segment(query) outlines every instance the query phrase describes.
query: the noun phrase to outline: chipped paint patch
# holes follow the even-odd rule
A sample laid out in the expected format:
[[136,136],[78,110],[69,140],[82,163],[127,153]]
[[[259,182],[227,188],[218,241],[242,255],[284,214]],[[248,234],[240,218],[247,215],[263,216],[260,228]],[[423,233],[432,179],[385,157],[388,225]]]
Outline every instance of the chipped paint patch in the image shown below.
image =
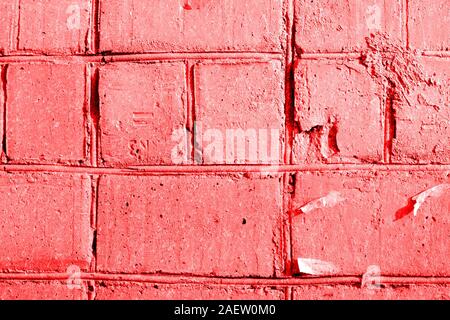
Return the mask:
[[414,216],[417,216],[419,210],[422,205],[427,199],[431,197],[433,198],[437,198],[441,196],[446,190],[450,190],[450,184],[442,184],[437,186],[436,186],[425,191],[412,198],[413,201],[415,202],[414,207]]
[[298,258],[297,260],[299,272],[302,274],[315,275],[330,275],[338,273],[339,269],[333,264],[329,262],[324,261],[315,259],[303,258]]
[[308,203],[302,207],[298,209],[299,213],[305,213],[303,214],[309,213],[315,210],[325,208],[331,208],[345,201],[345,199],[339,192],[335,191],[331,191],[330,193],[325,196],[318,199],[312,201]]

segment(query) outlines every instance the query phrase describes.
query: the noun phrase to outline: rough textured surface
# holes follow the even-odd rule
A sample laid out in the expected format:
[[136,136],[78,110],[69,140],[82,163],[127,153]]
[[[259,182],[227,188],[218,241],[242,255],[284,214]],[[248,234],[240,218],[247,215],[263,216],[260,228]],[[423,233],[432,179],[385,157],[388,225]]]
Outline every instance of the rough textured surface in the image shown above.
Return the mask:
[[201,51],[280,51],[282,42],[283,29],[282,18],[282,0],[269,0],[265,1],[255,0],[197,0],[189,1],[179,0],[175,1],[157,0],[142,1],[138,0],[130,0],[125,2],[120,0],[100,0],[101,16],[100,26],[101,30],[100,47],[102,51],[135,52],[200,50]]
[[108,166],[113,166],[163,164],[172,164],[171,153],[174,143],[171,139],[174,130],[186,127],[186,90],[184,77],[186,72],[183,63],[144,64],[121,63],[104,66],[100,69],[99,90],[100,104],[101,152],[101,161]]
[[89,38],[88,26],[89,27],[91,0],[52,0],[40,1],[32,0],[21,3],[20,10],[20,15],[18,33],[18,50],[24,51],[35,52],[70,53],[84,53],[88,44]]
[[450,210],[450,187],[439,196],[431,197],[422,204],[417,215],[413,215],[414,204],[413,197],[437,185],[450,182],[448,173],[394,172],[357,173],[353,172],[319,173],[301,173],[297,175],[293,208],[299,208],[313,200],[324,196],[333,191],[338,193],[344,201],[328,206],[323,206],[305,214],[297,214],[293,221],[293,257],[310,258],[332,263],[336,267],[335,275],[364,274],[370,265],[379,266],[383,275],[403,275],[444,276],[450,272],[448,257],[450,250],[448,244],[450,232],[450,222],[448,214]]
[[387,138],[386,145],[391,153],[393,162],[414,163],[448,163],[450,151],[448,143],[450,113],[449,108],[449,90],[450,74],[447,61],[436,57],[419,57],[415,52],[403,48],[401,44],[392,40],[386,34],[375,34],[367,39],[368,52],[362,57],[361,62],[367,69],[377,83],[384,84],[387,93],[386,112],[386,117],[389,122],[389,134]]
[[0,34],[0,55],[7,53],[13,48],[13,42],[15,41],[16,17],[17,12],[16,10],[16,1],[7,1],[3,0],[5,1],[0,1],[0,13],[1,11],[0,20],[0,30],[2,30]]
[[87,269],[92,258],[91,250],[92,234],[90,227],[90,180],[88,176],[82,175],[52,174],[14,174],[0,173],[0,231],[0,240],[1,244],[0,249],[0,271],[4,272],[19,271],[60,271],[64,272],[71,265],[75,265],[82,269]]
[[402,0],[298,0],[296,3],[296,15],[295,19],[296,35],[296,43],[297,49],[301,52],[349,52],[362,50],[365,46],[365,38],[372,33],[379,32],[384,32],[396,39],[402,39]]
[[392,149],[394,162],[409,163],[450,163],[450,88],[450,65],[446,59],[429,57],[431,58],[423,58],[419,60],[424,72],[424,81],[421,82],[417,81],[417,85],[412,89],[407,101],[394,101],[393,105],[394,117],[395,121],[394,126],[395,132]]
[[84,283],[78,288],[69,289],[65,282],[53,281],[0,281],[0,299],[3,300],[82,300],[88,298],[86,286]]
[[384,119],[383,113],[384,97],[382,85],[373,80],[364,67],[357,61],[341,61],[319,60],[307,61],[299,60],[295,68],[295,119],[299,128],[299,132],[295,137],[293,149],[293,159],[295,163],[305,163],[324,162],[329,163],[380,162],[383,156],[384,140]]
[[85,104],[85,87],[84,68],[83,64],[31,64],[9,64],[6,74],[6,82],[7,98],[6,102],[7,142],[7,155],[10,160],[17,162],[31,162],[50,163],[61,162],[82,163],[86,158],[84,114]]
[[447,0],[435,0],[431,1],[411,0],[409,2],[409,25],[410,43],[412,47],[424,50],[444,50],[448,51],[450,48],[450,34],[448,31],[448,27],[450,23],[450,7]]
[[[3,107],[3,117],[4,115],[5,99],[5,95],[6,93],[4,89],[5,89],[3,83],[1,81],[0,83],[0,108]],[[0,154],[0,160],[3,164],[6,158],[5,149],[3,145],[5,141],[4,142],[4,138],[0,143],[1,150]],[[6,75],[6,73],[7,67],[5,66],[0,65],[0,75],[1,75],[0,79],[4,79]],[[0,121],[0,132],[4,133],[4,121]]]
[[450,300],[450,287],[447,285],[416,285],[388,286],[384,285],[380,288],[373,289],[363,288],[359,286],[343,285],[322,285],[320,286],[309,286],[297,287],[293,289],[293,297],[297,300],[315,300],[319,299],[328,300]]
[[[279,178],[252,180],[244,178],[237,179],[214,177],[101,177],[99,196],[97,264],[99,271],[126,273],[146,272],[182,273],[224,276],[272,276],[278,266],[276,257],[279,253],[281,199]],[[134,230],[141,230],[137,234]]]
[[99,282],[97,288],[96,295],[96,299],[104,300],[113,299],[128,299],[132,297],[137,300],[194,300],[198,299],[207,300],[281,300],[285,299],[285,293],[283,289],[279,289],[272,287],[241,286],[195,285],[178,285],[127,283],[112,282]]
[[449,32],[450,0],[0,0],[0,299],[449,299],[450,263],[450,185]]
[[[273,61],[269,63],[240,64],[200,64],[195,67],[195,79],[196,121],[202,125],[204,135],[196,136],[197,147],[202,137],[204,141],[199,151],[203,151],[203,163],[279,163],[282,159],[281,154],[284,131],[283,89],[281,63]],[[247,155],[241,157],[238,153],[239,143],[236,139],[233,146],[228,141],[227,130],[237,130],[242,129],[244,134],[248,134],[245,140],[248,145],[243,146]],[[216,130],[225,142],[218,146],[216,152],[206,149],[214,143],[215,137],[206,135],[209,129]],[[252,152],[251,142],[256,141],[267,141],[267,148],[256,147],[257,152]],[[271,142],[278,145],[275,152],[271,152],[272,148]],[[256,133],[256,139],[252,140],[252,136],[248,129]],[[272,130],[277,130],[274,137],[272,142]],[[261,133],[260,129],[267,130],[267,132]]]

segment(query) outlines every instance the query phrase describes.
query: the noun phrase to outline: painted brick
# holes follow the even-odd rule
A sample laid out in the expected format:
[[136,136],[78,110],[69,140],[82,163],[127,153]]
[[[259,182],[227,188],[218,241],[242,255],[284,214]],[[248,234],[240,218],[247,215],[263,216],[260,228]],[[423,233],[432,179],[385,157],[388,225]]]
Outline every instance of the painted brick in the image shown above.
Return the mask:
[[398,163],[450,163],[450,107],[450,67],[446,59],[438,58],[422,58],[420,61],[425,73],[425,79],[428,83],[423,84],[418,83],[408,97],[408,101],[397,101],[394,103],[395,129],[395,134],[392,147],[392,161]]
[[384,145],[384,114],[384,97],[382,85],[372,79],[366,69],[358,61],[310,60],[300,60],[296,63],[295,72],[295,118],[300,127],[301,131],[295,138],[293,149],[293,159],[295,163],[325,162],[330,163],[377,162],[382,160]]
[[148,177],[106,176],[101,178],[99,189],[97,263],[98,271],[134,273],[182,273],[224,276],[272,276],[278,267],[278,257],[281,201],[279,178],[255,180],[241,178],[189,176],[161,177]]
[[[195,69],[195,81],[196,121],[202,125],[203,135],[196,134],[196,143],[202,152],[204,163],[278,163],[282,161],[281,153],[284,134],[284,97],[283,74],[280,62],[273,61],[269,63],[205,64],[198,64]],[[245,146],[236,139],[233,146],[227,139],[227,129],[237,130],[242,129],[244,133],[254,132],[255,136],[247,136]],[[211,138],[206,132],[211,129],[217,130],[223,139]],[[217,144],[217,150],[212,151],[210,147],[215,145],[214,139],[223,141],[222,148]],[[238,149],[245,148],[245,153],[240,154]],[[254,152],[250,144],[256,145],[256,152]],[[266,148],[260,141],[265,141]]]
[[366,37],[373,33],[382,32],[388,34],[390,38],[400,40],[402,39],[402,22],[403,12],[401,0],[351,0],[347,1],[335,0],[296,0],[296,15],[295,19],[296,37],[296,46],[302,52],[346,52],[359,51],[366,48]]
[[[450,215],[450,137],[449,1],[391,0],[124,0],[0,0],[0,299],[450,299]],[[333,264],[337,270],[321,275],[296,270],[296,258],[313,259]],[[362,279],[380,269],[380,289],[367,287],[349,278]]]
[[101,0],[100,35],[100,47],[102,51],[126,52],[177,51],[281,51],[281,46],[283,35],[283,27],[282,0],[273,0],[269,1],[251,0],[244,1],[236,0],[181,0],[169,1],[163,0],[135,1]]
[[379,267],[383,275],[416,276],[446,276],[450,271],[448,239],[450,232],[450,221],[448,215],[450,208],[449,189],[439,197],[431,197],[423,203],[416,217],[412,214],[414,204],[412,197],[440,184],[449,182],[449,173],[402,172],[391,171],[387,172],[351,172],[307,173],[297,174],[294,207],[301,207],[314,200],[326,196],[335,191],[345,200],[333,206],[322,208],[295,217],[293,223],[293,257],[316,259],[332,263],[339,271],[335,274],[350,275],[360,275],[366,272],[369,266],[374,265]]
[[142,283],[99,282],[96,287],[96,300],[126,300],[130,299],[137,300],[285,300],[285,290],[270,287],[237,286],[201,285],[176,284],[174,285]]
[[100,101],[101,153],[101,160],[106,166],[118,165],[173,164],[171,152],[176,143],[172,141],[172,135],[174,131],[186,127],[186,73],[184,64],[180,63],[143,64],[133,63],[121,63],[104,66],[100,69],[99,90]]
[[0,55],[9,53],[10,50],[15,47],[16,38],[17,12],[15,11],[16,7],[16,1],[8,0],[0,0],[0,13],[1,11],[0,20]]
[[75,265],[85,270],[89,265],[91,257],[90,206],[90,179],[85,175],[43,174],[11,174],[1,173],[0,178],[0,209],[0,240],[2,244],[0,248],[0,271],[64,271],[71,265]]
[[293,296],[295,300],[446,300],[450,299],[450,287],[447,285],[411,285],[383,286],[383,288],[371,289],[348,285],[324,285],[295,287],[293,291]]
[[71,54],[83,53],[87,51],[88,42],[90,41],[89,34],[89,30],[91,1],[85,0],[48,0],[44,1],[32,0],[21,4],[20,9],[19,35],[18,42],[18,50],[23,50],[35,52]]
[[84,110],[86,106],[85,89],[85,67],[81,64],[47,64],[41,63],[27,64],[10,64],[7,71],[7,154],[9,159],[14,162],[67,163],[82,163],[86,158]]
[[411,0],[409,3],[409,25],[410,45],[415,48],[430,50],[450,50],[450,34],[448,31],[448,27],[450,23],[450,3],[446,0],[435,0],[427,2],[419,0]]
[[66,284],[67,283],[56,281],[2,281],[0,284],[0,299],[3,300],[87,300],[87,292],[85,284],[77,288],[69,289]]

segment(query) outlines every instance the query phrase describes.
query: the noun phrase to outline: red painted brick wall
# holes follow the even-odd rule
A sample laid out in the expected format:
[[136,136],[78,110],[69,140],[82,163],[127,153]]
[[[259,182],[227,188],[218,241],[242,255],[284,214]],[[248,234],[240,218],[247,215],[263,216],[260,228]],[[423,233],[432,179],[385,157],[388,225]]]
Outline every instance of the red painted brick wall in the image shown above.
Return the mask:
[[244,0],[44,0],[0,0],[0,145],[1,149],[0,196],[0,299],[450,299],[450,35],[450,2],[445,0]]

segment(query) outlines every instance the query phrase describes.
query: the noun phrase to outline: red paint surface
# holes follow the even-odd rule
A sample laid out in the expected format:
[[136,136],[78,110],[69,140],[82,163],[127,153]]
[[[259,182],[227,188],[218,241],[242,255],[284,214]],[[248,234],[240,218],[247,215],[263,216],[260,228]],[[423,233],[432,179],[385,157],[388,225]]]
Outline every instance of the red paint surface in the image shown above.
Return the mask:
[[100,0],[101,17],[100,49],[105,51],[124,52],[141,52],[182,51],[267,51],[280,51],[283,40],[283,0],[273,0],[269,1],[251,0],[243,2],[239,0],[195,0],[187,3],[183,0],[168,1],[164,0],[132,1],[125,3],[119,0]]
[[38,299],[55,300],[75,300],[88,299],[87,286],[85,285],[79,288],[69,289],[65,281],[2,281],[0,284],[0,299],[5,300],[34,300]]
[[358,286],[334,285],[312,286],[306,286],[299,288],[294,288],[293,297],[296,300],[314,300],[318,299],[331,300],[409,300],[449,300],[449,290],[448,286],[442,285],[416,285],[413,284],[399,287],[391,286],[374,291],[375,290],[362,289]]
[[295,70],[295,117],[303,132],[297,136],[294,145],[294,163],[315,162],[367,162],[374,163],[381,162],[383,158],[384,132],[384,117],[381,111],[384,103],[382,87],[373,80],[370,75],[359,62],[342,60],[335,61],[299,60]]
[[296,29],[296,47],[304,52],[342,52],[359,51],[365,49],[365,37],[369,36],[372,32],[384,32],[394,39],[401,39],[402,35],[402,18],[404,7],[404,1],[400,0],[362,0],[358,1],[324,0],[317,1],[303,0],[297,0],[295,21]]
[[81,268],[87,270],[92,258],[91,246],[92,236],[90,225],[90,184],[89,177],[85,175],[53,174],[14,174],[2,173],[0,177],[1,197],[2,207],[0,212],[1,220],[1,258],[0,267],[3,272],[25,272],[29,271],[38,272],[59,271],[64,272],[69,264],[77,265]]
[[[237,148],[229,143],[225,142],[223,148],[218,147],[220,155],[206,150],[214,139],[208,136],[207,131],[211,129],[218,130],[225,140],[227,135],[227,129],[237,130],[242,129],[245,134],[248,130],[262,128],[270,130],[279,130],[275,137],[282,145],[284,133],[284,121],[283,101],[284,97],[283,88],[283,76],[280,62],[273,62],[269,63],[209,64],[200,64],[195,67],[194,71],[196,111],[196,122],[202,125],[203,137],[195,136],[198,144],[202,139],[202,148],[205,164],[223,163],[248,163],[252,164],[261,163],[268,163],[272,161],[264,161],[261,155],[265,150],[268,155],[270,144],[269,132],[266,136],[268,144],[268,148],[259,148],[252,159],[249,145],[246,150],[246,154],[243,158],[239,157]],[[281,158],[280,152],[274,154],[273,162],[278,163]],[[263,135],[256,131],[258,140]],[[265,116],[255,116],[260,114]]]
[[[229,276],[272,276],[278,267],[277,260],[280,237],[281,193],[279,179],[275,178],[259,180],[220,177],[169,177],[102,177],[99,186],[98,239],[98,270],[108,272],[147,273],[161,272],[175,274],[186,273],[204,275]],[[211,207],[212,203],[217,207],[214,211]],[[233,253],[240,252],[239,256]]]
[[173,147],[172,132],[177,129],[186,127],[186,92],[185,67],[182,62],[174,63],[141,64],[135,63],[124,63],[110,64],[100,68],[99,85],[101,147],[101,161],[108,166],[113,166],[171,164],[171,151]]
[[[18,49],[30,52],[42,53],[71,54],[81,54],[87,51],[85,42],[89,40],[89,26],[91,17],[90,10],[92,0],[81,0],[77,1],[65,0],[51,0],[49,1],[32,1],[20,4],[20,17],[18,25],[19,30]],[[16,6],[14,12],[16,12],[18,7]]]
[[[388,172],[371,173],[360,172],[320,173],[298,173],[294,202],[302,204],[326,194],[331,191],[338,191],[345,200],[331,208],[319,209],[311,213],[295,217],[293,221],[293,240],[294,256],[309,257],[331,262],[338,267],[340,275],[363,274],[370,265],[378,265],[384,275],[421,276],[446,276],[450,271],[448,256],[450,251],[447,239],[450,233],[450,222],[448,214],[450,207],[450,190],[437,199],[430,200],[422,205],[418,216],[414,217],[408,205],[410,199],[422,191],[448,180],[448,173],[400,172],[392,170]],[[400,215],[399,210],[404,210],[405,206],[409,209],[406,216]]]
[[[0,0],[0,144],[1,148],[0,201],[0,299],[450,299],[450,215],[449,2],[409,0],[320,1],[300,0],[171,0],[125,1],[108,0],[20,1]],[[276,130],[276,161],[259,157],[270,148],[270,140],[252,144],[252,130]],[[220,150],[211,157],[211,137],[224,137],[229,129],[243,132],[245,145],[232,150],[226,141],[215,141]],[[303,269],[307,260],[322,266],[322,271]],[[226,157],[243,151],[244,159]],[[257,151],[247,153],[252,145]]]
[[6,144],[7,156],[11,162],[24,163],[81,163],[86,159],[85,134],[85,107],[87,102],[85,98],[85,67],[81,64],[52,64],[34,63],[32,64],[10,64],[6,72],[6,124]]
[[280,289],[248,286],[237,286],[199,285],[171,285],[131,283],[111,282],[104,282],[99,283],[98,298],[107,300],[110,299],[131,299],[161,300],[171,299],[172,300],[194,300],[198,299],[215,300],[219,299],[234,300],[281,300],[285,299],[285,295],[284,290]]

